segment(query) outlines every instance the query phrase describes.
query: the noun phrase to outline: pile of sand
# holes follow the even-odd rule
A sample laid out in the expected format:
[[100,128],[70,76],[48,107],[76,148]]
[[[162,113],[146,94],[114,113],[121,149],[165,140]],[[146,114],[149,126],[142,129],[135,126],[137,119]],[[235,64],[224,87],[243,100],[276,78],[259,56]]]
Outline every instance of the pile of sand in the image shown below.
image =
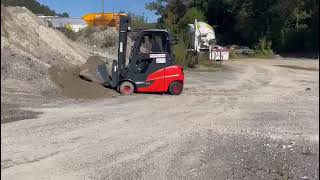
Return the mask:
[[82,43],[92,46],[100,48],[106,48],[115,46],[117,44],[118,36],[118,30],[114,27],[93,27],[89,26],[83,29],[82,29],[75,34],[76,35],[75,37],[76,41]]
[[[102,56],[104,61],[107,62],[112,62],[112,60],[116,60],[117,59],[118,49],[118,31],[119,30],[114,27],[86,27],[75,34],[75,41],[79,43],[80,44],[101,49],[102,50],[102,54],[101,51],[96,53],[98,55]],[[134,39],[133,34],[134,33],[128,33],[127,45],[126,56],[126,62],[128,63],[134,41],[131,39]]]
[[[76,65],[84,63],[86,59],[90,56],[89,52],[84,48],[76,43],[71,41],[58,31],[48,27],[34,14],[24,7],[7,7],[1,6],[1,82],[2,90],[14,90],[41,95],[55,87],[48,77],[48,68],[53,65],[62,66],[68,64],[72,64]],[[16,84],[20,84],[22,88],[17,89]]]
[[80,69],[78,66],[74,66],[66,67],[63,69],[60,68],[62,67],[52,66],[49,70],[50,79],[61,89],[63,95],[72,98],[80,99],[84,99],[105,98],[115,97],[119,94],[114,91],[115,90],[108,89],[99,84],[92,82],[86,81],[80,78],[79,77]]
[[23,54],[33,59],[37,59],[48,65],[65,63],[76,64],[83,63],[89,55],[89,52],[83,47],[67,38],[60,32],[51,28],[47,27],[47,25],[42,22],[42,20],[35,15],[26,8],[24,7],[5,7],[1,6],[1,48],[5,47],[9,48],[16,53]]
[[[44,97],[61,92],[69,97],[80,98],[112,97],[114,92],[107,89],[100,85],[84,81],[74,74],[79,71],[73,69],[70,73],[70,67],[78,67],[86,62],[87,58],[95,54],[102,54],[104,62],[112,60],[113,58],[107,59],[109,53],[102,53],[98,48],[93,49],[66,38],[64,34],[59,31],[49,27],[38,17],[24,7],[7,7],[1,6],[1,90],[11,93],[14,92],[26,94],[40,95]],[[60,90],[55,84],[59,84]]]

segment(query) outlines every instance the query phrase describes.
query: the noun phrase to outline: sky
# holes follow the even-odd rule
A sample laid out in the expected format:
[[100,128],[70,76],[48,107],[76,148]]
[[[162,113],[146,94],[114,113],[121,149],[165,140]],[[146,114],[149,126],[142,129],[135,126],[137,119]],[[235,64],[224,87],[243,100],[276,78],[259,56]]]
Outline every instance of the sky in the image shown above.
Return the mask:
[[[102,12],[102,0],[37,0],[42,4],[47,5],[57,13],[61,13],[66,12],[72,17],[81,17],[88,13],[98,13]],[[148,22],[155,22],[158,18],[154,12],[145,9],[145,4],[153,0],[104,0],[104,12],[118,12],[122,10],[126,12],[130,12],[139,15],[144,15],[147,19]]]

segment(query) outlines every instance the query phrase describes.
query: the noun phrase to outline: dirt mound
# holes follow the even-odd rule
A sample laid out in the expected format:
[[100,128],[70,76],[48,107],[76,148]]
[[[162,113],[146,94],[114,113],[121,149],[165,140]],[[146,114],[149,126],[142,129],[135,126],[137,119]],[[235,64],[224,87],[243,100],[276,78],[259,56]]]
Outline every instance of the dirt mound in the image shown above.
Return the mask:
[[118,32],[116,28],[112,27],[93,27],[89,26],[77,32],[75,37],[77,42],[83,43],[88,45],[93,46],[100,48],[106,48],[111,47],[116,45],[118,37]]
[[[86,59],[90,54],[85,48],[67,38],[60,32],[49,27],[41,21],[42,20],[24,7],[7,7],[1,6],[1,84],[2,90],[16,91],[41,95],[46,95],[47,92],[51,92],[55,87],[48,77],[48,70],[51,65],[63,66],[66,64],[71,64],[78,65],[84,63]],[[18,89],[18,84],[20,85]]]
[[49,65],[54,65],[62,63],[78,64],[84,62],[87,57],[89,56],[89,52],[82,47],[76,43],[71,41],[67,38],[60,32],[49,27],[41,21],[42,20],[24,7],[5,7],[1,6],[1,47],[7,47],[11,49],[16,53],[23,54],[33,59],[37,59],[41,60],[44,64]]
[[[87,68],[93,73],[95,69],[93,64],[106,64],[111,67],[111,61],[116,58],[103,49],[90,47],[84,43],[78,43],[67,38],[64,34],[59,31],[49,27],[38,17],[24,7],[7,7],[1,6],[1,90],[8,92],[14,92],[28,94],[40,95],[44,98],[59,95],[60,92],[68,97],[77,98],[115,97],[117,93],[98,84],[85,81],[79,78],[80,65],[85,63],[81,68]],[[116,31],[109,29],[102,32],[98,32],[91,36],[89,31],[87,39],[94,38],[93,40],[104,39],[108,39],[109,35],[117,37]],[[108,37],[103,35],[108,32]],[[86,59],[91,56],[89,59],[86,63]],[[94,56],[91,55],[99,55],[100,57]]]
[[49,74],[50,78],[61,90],[64,95],[71,98],[82,99],[108,98],[117,96],[117,94],[114,90],[108,89],[96,83],[83,80],[79,78],[80,68],[77,66],[70,66],[66,68],[60,68],[56,66],[52,66],[49,70]]
[[[92,27],[88,26],[75,34],[75,41],[81,44],[102,49],[105,53],[96,53],[99,55],[105,58],[106,56],[109,57],[103,60],[107,61],[112,62],[112,60],[116,60],[117,59],[118,47],[118,39],[119,41],[118,30],[114,27]],[[132,39],[134,39],[133,34],[129,32],[127,42],[126,59],[127,63],[131,54],[131,49],[134,43]]]

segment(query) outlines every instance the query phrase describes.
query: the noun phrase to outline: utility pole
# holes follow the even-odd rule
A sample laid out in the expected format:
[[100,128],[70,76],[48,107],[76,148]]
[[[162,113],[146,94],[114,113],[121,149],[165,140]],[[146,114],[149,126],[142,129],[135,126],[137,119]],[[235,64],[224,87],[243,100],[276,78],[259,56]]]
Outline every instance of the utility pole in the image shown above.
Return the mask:
[[102,13],[104,13],[104,0],[102,0]]

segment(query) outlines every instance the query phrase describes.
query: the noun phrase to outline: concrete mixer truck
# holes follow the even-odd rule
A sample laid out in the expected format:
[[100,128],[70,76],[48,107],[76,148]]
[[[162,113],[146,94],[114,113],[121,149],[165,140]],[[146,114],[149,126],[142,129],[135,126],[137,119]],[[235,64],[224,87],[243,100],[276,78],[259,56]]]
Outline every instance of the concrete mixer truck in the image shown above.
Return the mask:
[[188,48],[189,54],[193,60],[197,62],[198,60],[198,55],[201,53],[209,52],[209,59],[214,60],[225,60],[229,59],[229,54],[228,49],[222,47],[218,45],[217,46],[217,41],[214,29],[208,24],[204,22],[198,22],[196,18],[193,24],[188,24],[189,26],[189,46]]

